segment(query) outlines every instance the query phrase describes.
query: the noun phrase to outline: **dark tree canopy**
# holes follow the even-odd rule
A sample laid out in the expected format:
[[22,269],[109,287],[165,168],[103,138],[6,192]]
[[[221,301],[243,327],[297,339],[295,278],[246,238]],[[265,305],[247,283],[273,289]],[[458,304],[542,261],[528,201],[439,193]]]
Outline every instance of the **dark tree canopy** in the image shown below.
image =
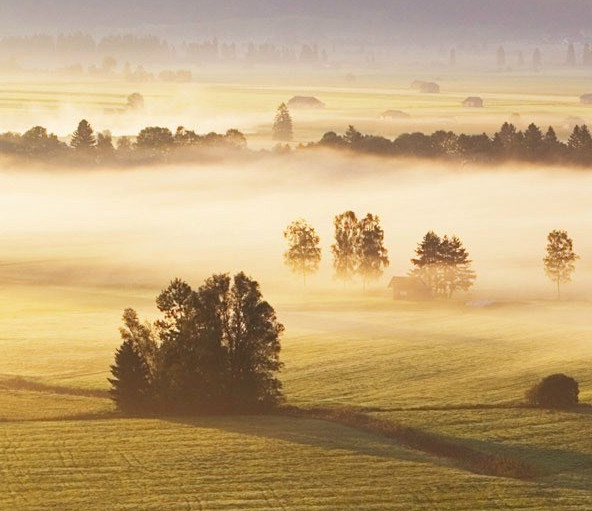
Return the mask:
[[560,373],[551,375],[544,378],[527,391],[526,396],[527,401],[532,405],[547,408],[568,408],[578,406],[579,386],[577,381],[573,378]]
[[439,296],[449,298],[458,290],[466,291],[473,285],[476,275],[472,270],[468,252],[464,247],[461,240],[456,236],[449,237],[446,235],[442,238],[432,231],[428,231],[416,249],[416,257],[411,260],[415,268],[411,271],[412,275],[420,278],[431,291],[433,296]]
[[281,385],[275,374],[283,367],[279,359],[280,347],[279,339],[284,328],[277,320],[274,309],[262,297],[258,283],[240,272],[232,279],[227,275],[213,275],[196,291],[181,279],[175,279],[157,298],[157,307],[164,315],[152,326],[140,323],[135,312],[129,308],[124,314],[125,327],[120,330],[124,342],[116,354],[116,362],[112,369],[112,395],[118,407],[124,412],[151,412],[190,414],[256,412],[275,406],[282,400]]
[[174,141],[172,133],[168,128],[158,127],[147,127],[140,131],[137,137],[136,142],[137,147],[141,149],[145,149],[162,151],[171,147]]
[[133,340],[126,339],[116,352],[114,363],[111,367],[112,378],[107,379],[111,385],[110,394],[119,410],[127,414],[136,414],[145,412],[148,408],[151,398],[151,384],[149,367]]
[[89,123],[84,119],[79,122],[77,129],[73,133],[70,144],[74,150],[84,152],[84,151],[88,152],[94,148],[96,144],[96,140],[93,129]]

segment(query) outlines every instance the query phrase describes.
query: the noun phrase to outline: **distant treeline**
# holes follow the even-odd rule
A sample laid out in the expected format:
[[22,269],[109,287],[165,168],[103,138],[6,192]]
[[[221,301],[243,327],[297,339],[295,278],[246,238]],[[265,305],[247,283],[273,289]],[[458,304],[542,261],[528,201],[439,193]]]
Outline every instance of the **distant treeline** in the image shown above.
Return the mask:
[[305,43],[289,46],[275,45],[268,42],[257,44],[253,42],[238,43],[234,41],[220,41],[215,38],[183,43],[175,45],[155,35],[139,35],[128,33],[110,35],[97,39],[87,33],[78,32],[70,34],[62,34],[55,36],[48,34],[36,34],[25,36],[7,36],[0,38],[0,61],[11,63],[14,70],[21,66],[38,65],[49,62],[64,69],[76,70],[73,66],[88,65],[90,70],[112,73],[127,62],[137,64],[161,64],[180,63],[201,65],[206,64],[244,62],[250,64],[305,64],[326,63],[328,59],[327,52],[313,43]]
[[207,154],[217,154],[227,156],[245,151],[247,146],[246,137],[237,129],[230,129],[225,134],[211,133],[201,135],[179,126],[174,134],[166,127],[145,127],[134,137],[119,137],[115,143],[110,131],[103,131],[96,134],[91,126],[86,120],[82,120],[73,134],[69,143],[63,142],[54,133],[49,133],[45,127],[36,126],[22,134],[10,132],[0,134],[0,154],[27,159],[58,163],[68,163],[86,165],[131,165],[175,161],[193,161],[201,159]]
[[419,132],[403,134],[392,140],[378,135],[363,134],[350,125],[344,136],[332,132],[325,133],[319,142],[310,144],[306,147],[323,147],[379,155],[460,161],[466,163],[497,163],[509,161],[522,161],[532,163],[539,163],[577,165],[592,165],[592,137],[586,125],[576,125],[566,142],[560,141],[551,125],[544,133],[536,124],[532,123],[523,131],[518,130],[513,124],[505,122],[492,138],[485,133],[476,135],[456,134],[451,131],[438,130],[431,134],[426,134]]
[[[491,137],[486,134],[456,134],[451,131],[438,130],[429,135],[419,132],[402,134],[394,139],[361,133],[352,126],[342,136],[332,131],[324,134],[320,141],[298,145],[297,150],[303,151],[323,148],[382,156],[439,160],[480,164],[494,164],[512,161],[577,166],[592,166],[592,135],[586,125],[575,125],[566,143],[560,140],[551,126],[544,132],[532,122],[524,132],[519,130],[512,124],[507,122]],[[212,132],[200,135],[179,125],[174,134],[169,128],[153,126],[144,128],[135,136],[113,138],[108,130],[96,133],[86,120],[82,119],[68,144],[42,126],[35,126],[24,133],[8,132],[0,133],[0,154],[32,160],[87,165],[130,165],[182,161],[200,161],[208,154],[223,157],[249,154],[246,135],[236,129],[229,129],[223,134]],[[272,150],[278,154],[291,150],[289,146],[279,144]]]

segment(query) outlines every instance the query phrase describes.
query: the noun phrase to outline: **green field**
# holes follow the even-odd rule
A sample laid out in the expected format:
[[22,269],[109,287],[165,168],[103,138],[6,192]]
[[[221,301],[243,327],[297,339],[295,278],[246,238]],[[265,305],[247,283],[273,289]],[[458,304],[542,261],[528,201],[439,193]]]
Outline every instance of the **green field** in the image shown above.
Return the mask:
[[[200,72],[192,83],[176,84],[157,82],[133,83],[115,80],[66,79],[49,81],[47,77],[17,76],[0,85],[0,131],[23,131],[38,123],[65,138],[74,130],[79,119],[86,118],[99,130],[109,129],[116,135],[136,135],[144,126],[155,125],[167,126],[172,130],[181,125],[201,133],[212,131],[224,132],[231,127],[246,132],[251,148],[270,148],[273,144],[270,135],[275,109],[295,95],[315,95],[327,105],[325,109],[313,111],[293,110],[295,142],[319,141],[323,133],[332,130],[343,134],[350,123],[361,131],[393,138],[404,132],[421,131],[430,133],[438,128],[468,133],[495,132],[504,121],[511,121],[523,130],[532,121],[545,128],[552,123],[560,137],[567,138],[574,124],[591,121],[590,108],[579,103],[579,95],[589,92],[586,72],[553,70],[542,73],[484,73],[480,75],[419,70],[415,73],[408,70],[386,72],[360,71],[352,84],[345,80],[346,71],[326,70],[284,77],[262,69],[252,72],[243,70],[233,74],[212,75]],[[146,98],[146,109],[140,113],[123,112],[127,97],[131,92],[139,92]],[[437,81],[441,88],[441,94],[421,94],[409,86],[416,79]],[[486,104],[484,109],[461,108],[461,103],[466,96],[481,96]],[[401,110],[411,115],[408,119],[389,121],[380,119],[380,114],[387,110]]]
[[[549,373],[565,372],[579,381],[581,402],[592,406],[592,324],[589,197],[590,179],[585,172],[507,167],[476,172],[423,164],[321,155],[315,161],[296,155],[293,159],[248,163],[241,168],[222,165],[87,172],[55,172],[11,166],[0,172],[2,228],[0,274],[0,510],[367,510],[587,510],[592,508],[592,407],[566,412],[534,410],[522,406],[525,390]],[[317,140],[327,130],[344,131],[349,123],[361,130],[393,137],[404,131],[446,129],[491,133],[514,112],[522,123],[554,124],[563,138],[569,133],[569,117],[591,118],[576,98],[588,88],[585,74],[434,75],[358,73],[354,84],[344,82],[345,71],[328,70],[294,78],[244,72],[234,76],[200,76],[192,84],[51,81],[45,78],[19,77],[0,84],[0,131],[23,131],[38,123],[66,138],[83,116],[98,130],[110,128],[115,135],[134,134],[147,125],[184,126],[203,132],[237,127],[248,134],[250,147],[272,147],[269,134],[276,106],[296,94],[315,95],[328,104],[326,110],[293,113],[297,141]],[[123,308],[135,307],[143,318],[155,319],[154,297],[170,278],[181,276],[195,285],[212,272],[244,270],[255,277],[287,330],[282,340],[283,382],[287,404],[302,409],[356,410],[366,415],[487,456],[508,457],[532,466],[537,476],[523,479],[492,475],[450,455],[439,455],[395,438],[307,412],[266,416],[126,419],[118,416],[106,391]],[[393,302],[386,287],[387,276],[407,273],[416,241],[429,229],[461,235],[471,253],[478,276],[475,292],[450,303]],[[383,222],[392,268],[367,293],[332,282],[329,255],[332,215],[348,208],[379,213]],[[302,215],[319,228],[323,243],[323,268],[303,290],[282,265],[282,228]],[[541,269],[546,232],[556,227],[568,229],[582,258],[563,302],[550,301],[554,290]],[[146,96],[146,110],[139,115],[119,111],[134,90]],[[442,94],[424,96],[408,88],[413,79],[437,80]],[[458,106],[467,95],[482,95],[487,107],[477,112]],[[386,109],[400,109],[412,114],[409,120],[389,122],[377,118]]]
[[160,509],[589,509],[592,497],[592,446],[589,437],[591,412],[550,412],[515,408],[525,389],[544,375],[561,370],[579,379],[582,401],[592,402],[592,328],[588,320],[592,306],[587,303],[509,303],[483,308],[448,305],[393,303],[386,294],[366,297],[353,293],[338,298],[311,294],[305,303],[298,298],[278,297],[277,310],[288,331],[283,342],[283,379],[288,403],[303,406],[372,406],[374,416],[441,435],[460,445],[468,445],[484,453],[506,455],[530,462],[541,472],[537,478],[527,481],[475,474],[451,460],[400,446],[396,441],[329,422],[295,417],[232,417],[193,419],[133,420],[107,418],[112,409],[109,400],[99,394],[107,388],[108,367],[117,339],[93,341],[89,332],[76,343],[74,335],[58,344],[45,340],[3,339],[0,388],[0,463],[4,476],[0,481],[0,509],[105,509]]

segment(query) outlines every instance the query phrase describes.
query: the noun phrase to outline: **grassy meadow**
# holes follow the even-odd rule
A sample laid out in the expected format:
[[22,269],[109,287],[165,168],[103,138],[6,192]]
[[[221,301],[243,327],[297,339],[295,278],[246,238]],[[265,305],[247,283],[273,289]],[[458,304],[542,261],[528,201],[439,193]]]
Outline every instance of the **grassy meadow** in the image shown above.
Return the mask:
[[[193,83],[177,84],[157,82],[132,83],[119,80],[57,77],[49,81],[46,76],[17,76],[0,85],[0,131],[24,131],[39,123],[62,137],[70,135],[81,118],[87,118],[97,130],[110,129],[115,136],[137,134],[143,127],[156,125],[169,127],[173,131],[181,125],[201,133],[213,131],[223,132],[232,127],[247,133],[251,148],[268,148],[272,146],[271,128],[276,107],[295,95],[316,96],[327,105],[323,110],[293,110],[295,141],[301,143],[319,140],[323,133],[332,130],[342,134],[350,123],[361,131],[393,138],[404,132],[422,131],[428,133],[438,129],[452,130],[458,133],[494,133],[505,120],[524,128],[532,121],[545,128],[551,123],[560,137],[567,137],[576,123],[591,122],[590,107],[579,104],[579,95],[588,92],[588,74],[583,71],[552,70],[540,73],[516,72],[471,74],[465,71],[454,72],[448,69],[426,70],[419,68],[415,71],[388,72],[367,70],[351,73],[347,70],[330,69],[284,76],[263,69],[211,74],[199,70]],[[125,112],[126,97],[133,92],[140,92],[145,98],[145,109],[141,113]],[[441,88],[441,94],[422,94],[410,87],[413,80],[437,81]],[[483,109],[463,108],[460,103],[468,96],[481,96],[486,104]],[[380,114],[387,110],[402,110],[411,117],[399,120],[380,120]]]
[[[0,171],[1,254],[0,258],[0,510],[359,510],[588,510],[592,505],[592,407],[566,412],[522,408],[524,392],[545,375],[562,371],[579,380],[581,402],[592,406],[592,304],[589,289],[592,279],[589,201],[590,179],[585,172],[562,169],[482,169],[475,173],[429,164],[319,155],[318,161],[297,157],[230,168],[223,165],[99,171],[24,169],[6,163]],[[314,95],[328,104],[326,110],[293,113],[297,141],[317,140],[327,130],[344,131],[349,123],[361,130],[389,136],[412,130],[493,131],[514,112],[525,122],[552,123],[564,137],[569,116],[590,119],[577,97],[586,90],[586,76],[556,72],[536,75],[392,74],[357,73],[355,83],[345,83],[345,69],[298,77],[291,83],[266,74],[213,77],[202,75],[192,84],[51,81],[18,78],[0,85],[0,131],[23,131],[38,123],[66,138],[82,117],[116,135],[133,134],[148,125],[184,126],[203,132],[237,127],[248,134],[250,147],[272,147],[269,134],[276,106],[295,94]],[[478,473],[455,459],[405,445],[386,435],[304,415],[135,419],[119,417],[107,395],[109,367],[120,341],[117,330],[124,307],[135,307],[142,318],[155,319],[154,296],[176,275],[196,286],[210,273],[244,270],[256,278],[286,329],[282,342],[283,382],[287,405],[306,408],[352,409],[486,454],[523,460],[536,469],[536,477],[522,479]],[[386,286],[391,275],[405,275],[417,241],[428,229],[459,234],[471,254],[478,277],[474,291],[447,303],[394,302]],[[330,279],[331,216],[349,208],[381,215],[392,266],[365,294],[358,283],[346,288]],[[282,266],[283,231],[288,222],[303,215],[318,228],[323,244],[323,267],[306,288]],[[581,259],[564,301],[557,302],[541,267],[546,232],[555,227],[569,230]],[[413,79],[436,79],[443,89],[441,95],[422,95],[408,88]],[[119,111],[134,90],[146,96],[146,111],[136,114]],[[468,95],[484,96],[484,110],[463,110],[458,103]],[[403,109],[412,117],[391,123],[377,119],[387,109]]]

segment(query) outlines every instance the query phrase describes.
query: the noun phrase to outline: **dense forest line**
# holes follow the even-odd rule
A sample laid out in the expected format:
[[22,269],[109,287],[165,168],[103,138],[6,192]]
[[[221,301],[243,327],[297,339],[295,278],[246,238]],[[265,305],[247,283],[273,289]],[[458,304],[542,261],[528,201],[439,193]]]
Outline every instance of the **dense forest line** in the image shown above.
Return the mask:
[[[332,131],[324,134],[319,141],[295,146],[278,143],[271,151],[278,153],[324,149],[391,157],[415,158],[458,162],[462,164],[497,164],[514,161],[529,163],[574,166],[588,166],[592,164],[592,135],[586,125],[575,125],[566,143],[559,140],[552,125],[544,132],[532,122],[523,132],[506,121],[493,136],[483,134],[457,134],[451,131],[438,130],[428,135],[420,132],[404,133],[393,139],[381,136],[361,133],[351,125],[342,136]],[[153,163],[199,161],[207,154],[223,157],[256,153],[247,148],[247,138],[240,130],[230,129],[223,134],[217,133],[198,134],[181,126],[173,133],[169,128],[153,126],[144,128],[134,137],[125,136],[114,139],[108,130],[96,133],[88,121],[82,120],[67,143],[40,125],[23,133],[7,132],[0,134],[0,153],[21,159],[77,165],[108,166],[113,165],[130,166]]]
[[523,131],[518,130],[513,124],[505,122],[497,132],[491,137],[486,134],[457,134],[451,131],[439,130],[429,134],[419,132],[403,134],[392,140],[385,137],[361,133],[351,125],[343,136],[332,132],[325,133],[319,142],[307,145],[310,147],[326,147],[368,154],[459,161],[463,163],[499,163],[511,161],[568,165],[590,165],[592,161],[592,137],[586,125],[575,125],[566,143],[559,140],[552,125],[543,133],[540,127],[532,123]]

